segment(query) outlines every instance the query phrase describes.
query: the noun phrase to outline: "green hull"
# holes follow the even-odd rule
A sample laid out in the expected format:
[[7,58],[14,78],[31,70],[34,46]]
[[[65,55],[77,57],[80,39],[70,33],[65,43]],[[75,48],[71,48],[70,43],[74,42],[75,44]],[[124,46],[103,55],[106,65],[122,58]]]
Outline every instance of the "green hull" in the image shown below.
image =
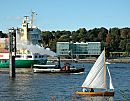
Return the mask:
[[[36,61],[32,60],[16,60],[15,63],[16,68],[31,68],[33,64],[37,64],[39,62],[35,60]],[[9,61],[4,62],[0,61],[0,68],[9,68]],[[45,60],[41,63],[43,64],[46,64],[47,60]]]

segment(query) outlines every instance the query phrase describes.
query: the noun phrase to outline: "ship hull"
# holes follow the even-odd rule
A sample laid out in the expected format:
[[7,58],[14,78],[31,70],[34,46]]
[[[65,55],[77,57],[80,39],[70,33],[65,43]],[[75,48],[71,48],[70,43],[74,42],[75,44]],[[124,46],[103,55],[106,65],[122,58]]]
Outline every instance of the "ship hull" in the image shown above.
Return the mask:
[[[15,64],[16,68],[30,68],[34,65],[32,64],[38,63],[38,60],[15,60]],[[0,68],[9,68],[9,61],[8,60],[5,62],[1,62],[0,64]],[[45,60],[44,59],[43,64],[46,64],[47,60]]]
[[82,95],[95,96],[114,96],[114,92],[78,92],[78,91],[74,94],[78,95]]
[[84,68],[74,69],[67,70],[63,70],[56,68],[58,69],[54,68],[50,68],[52,69],[46,68],[48,69],[43,69],[39,68],[41,69],[37,68],[33,68],[34,73],[77,73],[84,72]]

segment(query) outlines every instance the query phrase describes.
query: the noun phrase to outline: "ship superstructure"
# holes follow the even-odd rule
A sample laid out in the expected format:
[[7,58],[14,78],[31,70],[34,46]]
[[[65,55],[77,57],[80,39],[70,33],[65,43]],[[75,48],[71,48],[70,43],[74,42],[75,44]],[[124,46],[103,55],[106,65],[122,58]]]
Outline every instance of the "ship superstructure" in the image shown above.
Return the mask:
[[[36,45],[41,46],[41,42],[40,44],[41,40],[41,35],[40,37],[41,33],[41,30],[35,26],[33,24],[34,20],[33,22],[34,16],[34,14],[36,13],[32,12],[32,16],[31,14],[32,17],[30,21],[28,16],[25,16],[22,23],[22,28],[19,28],[17,34],[17,43],[18,43],[22,44],[20,43],[27,45]],[[21,54],[25,53],[29,53],[29,51],[24,48],[20,49],[16,49],[18,50],[18,53],[23,53]]]

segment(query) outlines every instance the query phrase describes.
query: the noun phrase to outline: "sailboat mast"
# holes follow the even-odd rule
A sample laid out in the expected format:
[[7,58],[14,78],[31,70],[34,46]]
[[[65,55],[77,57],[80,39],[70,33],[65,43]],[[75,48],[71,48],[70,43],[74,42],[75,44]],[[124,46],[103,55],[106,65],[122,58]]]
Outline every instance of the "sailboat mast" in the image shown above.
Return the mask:
[[106,78],[106,62],[105,51],[105,47],[104,50],[104,84],[107,91],[107,87]]

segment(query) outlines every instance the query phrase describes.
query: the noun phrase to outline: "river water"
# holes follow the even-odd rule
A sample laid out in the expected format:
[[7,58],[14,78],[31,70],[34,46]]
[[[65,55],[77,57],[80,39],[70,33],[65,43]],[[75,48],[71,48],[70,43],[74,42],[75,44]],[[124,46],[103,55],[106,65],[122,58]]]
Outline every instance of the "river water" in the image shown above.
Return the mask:
[[86,63],[82,63],[78,64],[75,65],[79,66],[83,66],[83,64],[85,68],[85,72],[80,74],[35,74],[31,73],[27,74],[16,74],[16,78],[15,79],[9,78],[9,74],[0,74],[0,101],[130,101],[130,64],[109,64],[109,69],[111,73],[114,87],[115,89],[115,93],[114,97],[96,97],[80,96],[76,96],[74,93],[75,91],[80,90],[82,89],[78,87],[81,86],[87,75],[93,64]]

